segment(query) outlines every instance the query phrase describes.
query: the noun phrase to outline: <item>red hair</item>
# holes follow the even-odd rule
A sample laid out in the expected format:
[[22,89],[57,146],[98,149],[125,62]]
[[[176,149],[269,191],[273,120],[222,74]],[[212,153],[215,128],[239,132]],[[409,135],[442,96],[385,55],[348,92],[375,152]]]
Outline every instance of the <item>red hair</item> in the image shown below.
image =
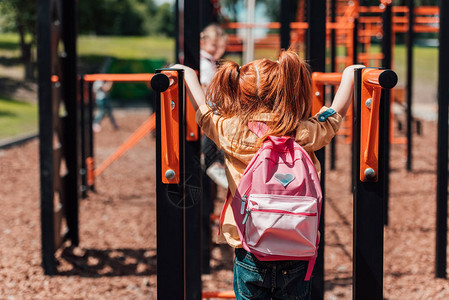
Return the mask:
[[238,117],[241,123],[245,125],[261,113],[274,113],[273,121],[270,125],[270,129],[267,135],[283,136],[293,134],[301,121],[309,117],[311,110],[312,89],[311,84],[311,78],[308,66],[295,52],[289,50],[281,52],[277,62],[266,59],[256,60],[241,67],[236,63],[227,60],[222,63],[207,90],[207,97],[212,103],[213,109],[224,118]]

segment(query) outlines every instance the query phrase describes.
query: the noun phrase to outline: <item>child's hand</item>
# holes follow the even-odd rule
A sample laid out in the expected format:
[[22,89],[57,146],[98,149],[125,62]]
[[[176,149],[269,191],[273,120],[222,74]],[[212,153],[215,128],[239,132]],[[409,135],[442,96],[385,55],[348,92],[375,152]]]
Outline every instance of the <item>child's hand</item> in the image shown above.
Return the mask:
[[197,108],[205,103],[205,97],[204,92],[199,82],[198,77],[195,71],[191,68],[184,65],[179,64],[171,65],[171,68],[180,69],[184,70],[184,74],[185,74],[184,78],[187,86],[187,90],[189,95],[189,98],[196,112]]
[[343,117],[344,117],[351,102],[352,98],[353,87],[354,81],[354,70],[360,68],[364,68],[364,65],[352,65],[345,68],[343,72],[340,84],[331,107]]
[[354,77],[354,70],[356,69],[363,68],[367,67],[365,65],[357,64],[358,65],[353,65],[346,67],[344,71],[343,70],[342,81],[343,83],[343,80],[351,80],[353,83]]

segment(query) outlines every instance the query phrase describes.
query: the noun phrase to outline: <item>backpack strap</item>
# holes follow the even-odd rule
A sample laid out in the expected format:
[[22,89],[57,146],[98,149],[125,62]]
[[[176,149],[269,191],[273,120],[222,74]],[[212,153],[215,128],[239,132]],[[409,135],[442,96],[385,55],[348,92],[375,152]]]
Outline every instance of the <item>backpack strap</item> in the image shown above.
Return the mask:
[[264,136],[268,131],[269,128],[268,127],[265,123],[261,122],[248,122],[248,128],[255,134],[260,138]]
[[312,275],[312,274],[316,260],[316,256],[315,256],[309,260],[307,269],[304,281],[309,281]]

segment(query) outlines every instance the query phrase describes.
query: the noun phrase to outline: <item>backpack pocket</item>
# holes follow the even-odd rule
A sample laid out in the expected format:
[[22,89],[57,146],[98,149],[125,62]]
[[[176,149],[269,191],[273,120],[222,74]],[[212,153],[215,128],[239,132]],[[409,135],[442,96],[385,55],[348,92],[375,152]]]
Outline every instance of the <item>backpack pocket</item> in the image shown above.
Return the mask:
[[243,222],[245,226],[245,241],[248,247],[261,253],[268,255],[272,255],[285,256],[289,259],[314,256],[316,253],[316,247],[318,227],[318,202],[316,198],[304,196],[274,195],[263,194],[250,194]]

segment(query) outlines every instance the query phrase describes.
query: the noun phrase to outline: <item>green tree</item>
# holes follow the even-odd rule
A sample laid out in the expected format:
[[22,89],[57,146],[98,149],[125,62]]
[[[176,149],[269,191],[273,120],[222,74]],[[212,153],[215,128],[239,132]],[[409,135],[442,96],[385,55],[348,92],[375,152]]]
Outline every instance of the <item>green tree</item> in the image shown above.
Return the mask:
[[0,0],[0,13],[2,17],[3,28],[15,31],[19,33],[21,55],[21,59],[25,67],[25,79],[33,79],[34,77],[32,49],[36,42],[36,30],[37,12],[36,1],[24,0]]
[[157,6],[153,0],[98,0],[94,1],[79,1],[79,33],[93,33],[101,35],[139,35],[154,34],[153,29],[149,22],[154,22],[154,18],[158,10]]
[[151,33],[157,34],[161,34],[167,36],[174,36],[175,18],[174,11],[174,7],[168,3],[165,3],[158,7],[154,17],[150,22],[154,27]]

